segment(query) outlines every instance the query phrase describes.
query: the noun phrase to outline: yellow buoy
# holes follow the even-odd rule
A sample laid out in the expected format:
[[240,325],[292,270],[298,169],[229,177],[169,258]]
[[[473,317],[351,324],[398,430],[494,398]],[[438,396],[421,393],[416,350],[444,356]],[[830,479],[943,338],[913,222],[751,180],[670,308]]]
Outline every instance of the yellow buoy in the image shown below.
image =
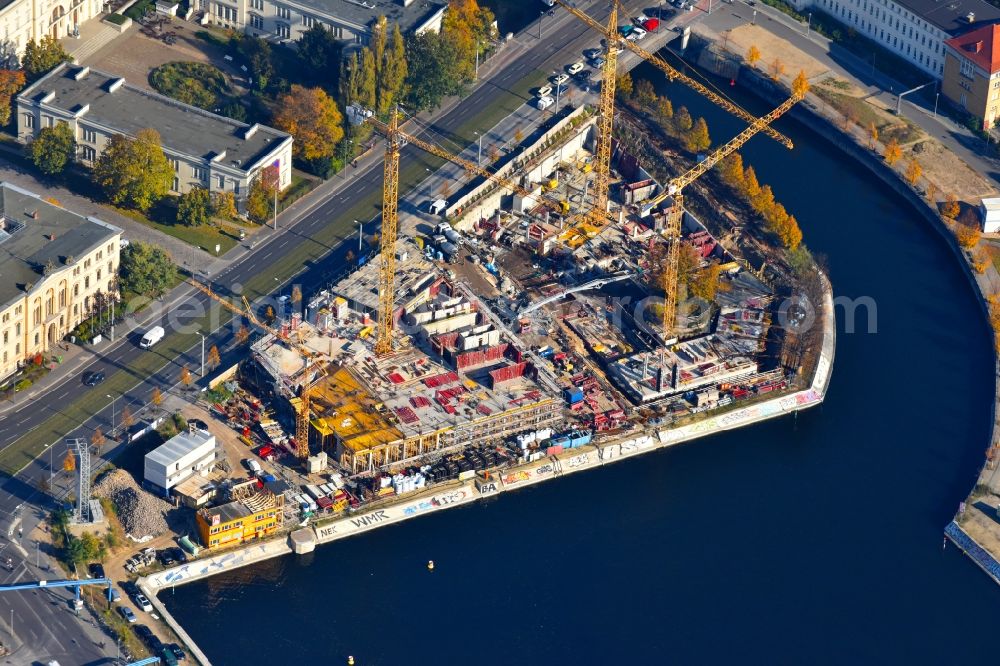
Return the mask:
[[347,662],[349,666],[353,666],[355,662],[353,656],[348,656]]
[[427,566],[428,570],[434,570],[434,562],[433,560],[429,560]]

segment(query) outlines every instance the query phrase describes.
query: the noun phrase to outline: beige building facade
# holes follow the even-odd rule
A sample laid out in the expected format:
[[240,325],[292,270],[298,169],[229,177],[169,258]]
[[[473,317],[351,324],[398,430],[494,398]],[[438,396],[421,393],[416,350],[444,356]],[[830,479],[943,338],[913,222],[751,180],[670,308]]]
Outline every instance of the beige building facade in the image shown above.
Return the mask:
[[94,218],[82,217],[46,201],[40,196],[8,183],[0,183],[0,325],[0,380],[7,378],[37,354],[49,352],[96,308],[97,294],[115,294],[122,229]]
[[989,25],[947,41],[944,72],[941,84],[941,94],[954,104],[970,113],[981,121],[983,130],[991,128],[1000,117],[1000,30],[1000,25]]
[[8,41],[16,47],[18,54],[22,54],[27,43],[48,36],[57,39],[73,35],[82,23],[101,14],[102,4],[101,0],[15,0],[0,9],[0,38]]

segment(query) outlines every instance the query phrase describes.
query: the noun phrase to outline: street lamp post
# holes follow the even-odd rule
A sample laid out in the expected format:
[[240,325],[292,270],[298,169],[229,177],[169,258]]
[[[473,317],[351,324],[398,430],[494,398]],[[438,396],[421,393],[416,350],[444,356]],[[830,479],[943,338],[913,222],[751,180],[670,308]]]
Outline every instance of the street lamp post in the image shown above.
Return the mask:
[[109,394],[106,394],[106,398],[107,397],[112,399],[112,429],[111,434],[113,438],[115,427],[115,408],[117,396],[113,396]]
[[751,23],[753,25],[755,25],[757,11],[758,10],[754,9]]
[[807,16],[807,23],[806,36],[808,37],[810,33],[811,27],[811,12],[809,12]]
[[541,11],[538,23],[538,39],[540,40],[542,36],[542,22],[544,18],[545,14],[545,11]]
[[205,375],[205,351],[206,335],[199,333],[200,338],[201,336],[201,376],[204,377]]
[[362,254],[363,230],[363,222],[356,220],[355,221],[358,226],[358,261],[360,266]]
[[939,97],[940,93],[939,92],[935,94],[935,102],[934,106],[933,117],[936,118],[936,114],[937,110]]
[[482,141],[483,135],[476,131],[474,133],[478,138],[477,166],[481,166],[481,161]]

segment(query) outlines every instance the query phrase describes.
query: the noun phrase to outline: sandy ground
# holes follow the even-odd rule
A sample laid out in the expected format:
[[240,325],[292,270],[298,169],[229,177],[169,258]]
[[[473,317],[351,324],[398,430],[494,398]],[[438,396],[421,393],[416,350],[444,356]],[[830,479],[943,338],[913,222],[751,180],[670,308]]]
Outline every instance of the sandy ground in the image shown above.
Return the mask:
[[997,190],[991,183],[933,138],[928,138],[910,149],[908,153],[915,154],[927,179],[935,183],[939,191],[946,193],[953,193],[960,200],[977,205],[980,198],[996,194]]
[[745,57],[751,46],[755,45],[761,53],[761,58],[756,67],[769,71],[770,65],[777,57],[785,66],[786,75],[793,76],[803,70],[809,79],[829,71],[825,65],[786,42],[776,37],[766,30],[757,25],[744,25],[723,33],[723,40],[727,50]]

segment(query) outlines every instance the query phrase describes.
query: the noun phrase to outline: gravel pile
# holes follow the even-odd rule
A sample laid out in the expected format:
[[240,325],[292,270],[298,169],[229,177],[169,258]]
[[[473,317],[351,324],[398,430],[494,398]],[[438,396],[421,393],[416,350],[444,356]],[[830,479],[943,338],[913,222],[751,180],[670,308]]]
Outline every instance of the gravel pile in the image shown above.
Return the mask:
[[173,507],[168,503],[141,489],[130,473],[120,469],[116,469],[103,476],[93,489],[96,496],[110,499],[116,507],[119,519],[126,533],[134,539],[140,539],[146,536],[157,536],[167,531],[168,527],[164,514]]

